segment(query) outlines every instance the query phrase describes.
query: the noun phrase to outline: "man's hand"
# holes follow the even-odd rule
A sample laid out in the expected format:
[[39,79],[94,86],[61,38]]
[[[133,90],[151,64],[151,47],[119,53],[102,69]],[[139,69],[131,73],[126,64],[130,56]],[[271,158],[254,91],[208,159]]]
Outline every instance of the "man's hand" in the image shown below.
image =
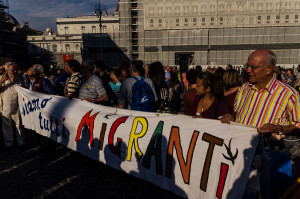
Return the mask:
[[203,118],[203,116],[201,115],[195,115],[191,117],[195,118]]
[[230,124],[231,120],[233,123],[235,121],[233,116],[230,114],[226,114],[220,117],[219,118],[222,123],[225,123]]
[[8,72],[6,71],[4,75],[2,77],[1,81],[5,81],[9,79]]
[[83,98],[85,99],[82,99],[82,101],[87,101],[93,103],[94,103],[94,99],[87,98]]
[[279,125],[269,124],[264,124],[262,127],[257,129],[257,130],[260,134],[264,134],[279,133],[281,131],[281,127]]

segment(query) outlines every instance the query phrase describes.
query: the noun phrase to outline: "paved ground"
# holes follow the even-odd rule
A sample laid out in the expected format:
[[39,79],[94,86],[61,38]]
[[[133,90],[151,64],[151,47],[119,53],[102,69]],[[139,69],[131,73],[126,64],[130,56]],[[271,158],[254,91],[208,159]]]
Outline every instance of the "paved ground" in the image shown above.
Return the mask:
[[5,199],[14,198],[12,199],[31,198],[61,198],[65,199],[72,198],[128,198],[132,199],[137,198],[141,198],[145,199],[150,198],[181,198],[171,192],[162,189],[146,181],[139,179],[95,161],[69,149],[62,145],[56,144],[54,153],[39,152],[40,148],[37,139],[37,135],[33,133],[27,133],[26,138],[28,145],[27,149],[23,150],[17,148],[7,151],[3,151],[3,143],[0,143],[0,198]]

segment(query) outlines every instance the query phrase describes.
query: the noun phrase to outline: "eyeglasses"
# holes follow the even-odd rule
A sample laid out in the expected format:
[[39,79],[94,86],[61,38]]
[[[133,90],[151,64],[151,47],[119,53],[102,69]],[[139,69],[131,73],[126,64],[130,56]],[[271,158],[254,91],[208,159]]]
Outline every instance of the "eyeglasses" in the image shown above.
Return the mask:
[[251,68],[252,72],[253,71],[263,66],[258,66],[250,65],[246,64],[246,68]]

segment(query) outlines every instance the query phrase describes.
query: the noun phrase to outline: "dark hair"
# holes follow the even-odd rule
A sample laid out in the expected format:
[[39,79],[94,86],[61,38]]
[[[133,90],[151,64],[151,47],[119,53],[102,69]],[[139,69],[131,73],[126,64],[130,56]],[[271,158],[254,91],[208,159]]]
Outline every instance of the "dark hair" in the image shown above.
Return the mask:
[[170,74],[170,78],[171,76],[170,81],[170,87],[173,88],[178,84],[180,83],[180,82],[178,78],[178,74],[175,72],[171,71]]
[[80,68],[80,63],[76,60],[73,59],[69,60],[66,62],[70,68],[72,68],[74,72],[79,72]]
[[165,80],[165,74],[163,66],[161,63],[162,62],[155,62],[150,64],[148,75],[150,79],[151,79],[153,83],[156,88],[160,88],[167,87]]
[[290,71],[293,76],[294,72],[292,68],[288,68],[287,70],[286,68],[286,71]]
[[228,69],[233,69],[233,66],[231,64],[227,64],[227,66],[230,68]]
[[226,70],[223,75],[223,84],[226,91],[230,89],[231,88],[238,87],[236,86],[241,86],[241,82],[239,78],[238,72],[234,69],[228,69],[230,70]]
[[218,67],[215,72],[214,75],[215,73],[216,78],[220,79],[221,81],[223,76],[223,75],[225,71],[222,67]]
[[131,68],[133,72],[139,73],[140,76],[144,76],[145,72],[143,65],[143,61],[139,60],[134,60],[136,61],[132,61],[131,64]]
[[106,66],[102,60],[99,60],[95,62],[94,65],[96,68],[100,68],[101,71],[104,72],[107,70],[108,70],[107,64]]
[[210,87],[211,91],[212,94],[216,97],[220,99],[223,99],[224,97],[224,88],[220,79],[216,78],[216,77],[213,73],[207,72],[203,72],[205,73],[200,73],[198,76],[199,79],[203,80],[202,82],[205,89],[209,87]]
[[119,68],[121,71],[125,71],[126,75],[121,77],[124,78],[125,76],[125,78],[130,76],[130,64],[127,62],[122,62],[119,64]]
[[190,69],[186,74],[186,79],[188,80],[189,84],[196,84],[196,80],[199,73],[200,72],[195,69]]
[[122,71],[118,68],[112,68],[111,71],[111,73],[115,74],[116,77],[120,80],[122,73]]
[[198,64],[195,68],[195,70],[199,71],[197,72],[202,72],[202,67],[199,65]]

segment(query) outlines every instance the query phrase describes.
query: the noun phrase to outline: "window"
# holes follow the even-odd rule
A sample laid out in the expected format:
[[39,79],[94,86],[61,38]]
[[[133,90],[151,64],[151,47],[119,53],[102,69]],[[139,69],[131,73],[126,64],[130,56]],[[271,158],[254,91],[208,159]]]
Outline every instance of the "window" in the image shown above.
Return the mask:
[[285,23],[289,23],[289,15],[286,15],[285,18]]
[[81,26],[81,33],[85,33],[85,26]]
[[205,18],[202,18],[202,25],[205,25]]
[[76,51],[80,50],[79,49],[79,44],[75,44],[77,45],[74,47],[76,47]]
[[186,17],[184,21],[186,23],[183,25],[188,26],[188,19]]
[[55,45],[52,45],[53,52],[57,52],[57,45],[53,44]]
[[258,16],[257,19],[257,24],[261,24],[261,16]]
[[276,15],[276,23],[280,23],[280,15]]
[[150,27],[153,27],[154,20],[152,19],[150,19]]
[[65,33],[65,34],[69,34],[69,27],[64,27]]
[[104,25],[103,28],[103,33],[107,33],[107,26]]
[[162,19],[159,19],[159,27],[163,26],[162,25]]
[[293,22],[298,23],[298,15],[295,15],[295,21]]
[[92,26],[92,33],[96,33],[96,26]]
[[65,45],[66,51],[66,52],[70,52],[70,45],[68,44]]
[[220,17],[219,20],[219,25],[223,25],[223,19],[224,21],[223,17]]
[[179,26],[179,19],[176,19],[176,26]]
[[196,26],[197,24],[197,18],[193,18],[193,26]]
[[214,25],[214,17],[211,17],[211,25]]
[[270,23],[270,16],[267,16],[266,19],[266,23]]

